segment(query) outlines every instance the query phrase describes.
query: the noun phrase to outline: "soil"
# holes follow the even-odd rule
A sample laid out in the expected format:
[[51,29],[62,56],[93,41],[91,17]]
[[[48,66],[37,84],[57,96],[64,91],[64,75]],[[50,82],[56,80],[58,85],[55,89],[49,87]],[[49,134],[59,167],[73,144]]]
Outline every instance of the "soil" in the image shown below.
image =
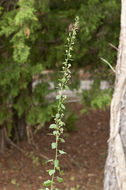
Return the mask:
[[[109,135],[109,110],[105,111],[98,110],[94,111],[90,110],[88,114],[81,114],[80,111],[83,107],[78,103],[71,104],[72,110],[78,114],[79,118],[76,124],[77,131],[72,132],[63,134],[66,142],[62,144],[60,148],[64,150],[67,154],[60,157],[60,164],[64,181],[58,185],[59,190],[103,190],[103,185],[104,169],[105,161],[107,154],[107,142]],[[53,136],[50,135],[50,132],[47,127],[49,124],[40,130],[34,137],[35,144],[37,145],[38,149],[37,149],[30,145],[28,145],[27,141],[24,141],[19,144],[20,147],[27,152],[27,155],[22,153],[12,146],[4,155],[0,155],[0,190],[35,190],[42,189],[44,181],[50,178],[47,173],[46,170],[50,168],[50,164],[45,162],[45,157],[48,157],[50,159],[54,158],[54,151],[50,149],[50,145],[53,140]]]

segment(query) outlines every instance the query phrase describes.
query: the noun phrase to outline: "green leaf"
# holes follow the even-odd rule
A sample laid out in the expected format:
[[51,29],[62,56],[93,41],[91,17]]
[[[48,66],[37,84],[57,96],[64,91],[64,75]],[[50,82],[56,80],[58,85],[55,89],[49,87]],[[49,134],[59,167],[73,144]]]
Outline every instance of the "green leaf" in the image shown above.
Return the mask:
[[53,162],[53,159],[51,159],[46,162],[46,163]]
[[63,178],[57,176],[57,180],[59,183],[63,182]]
[[55,143],[54,141],[51,145],[52,149],[56,149],[57,145],[56,141]]
[[65,140],[62,138],[60,138],[60,141],[63,143],[65,143]]
[[65,106],[62,104],[61,103],[61,108],[65,110]]
[[59,165],[59,160],[55,160],[54,163],[55,168],[58,170],[60,170]]
[[62,81],[64,84],[66,82],[66,78],[62,78],[61,82]]
[[56,135],[60,132],[57,131],[53,131],[53,135]]
[[61,97],[61,95],[57,95],[56,98],[56,99],[60,99]]
[[64,126],[66,124],[64,122],[60,121],[59,124],[60,126]]
[[52,182],[51,180],[48,180],[44,182],[43,185],[46,186],[50,186]]
[[56,129],[56,127],[57,129],[56,124],[52,124],[48,127],[51,129]]
[[66,84],[65,88],[66,90],[70,90],[70,89]]
[[53,131],[53,135],[57,136],[56,135],[60,132],[58,131]]
[[60,116],[60,114],[57,113],[56,116],[57,120]]
[[62,150],[59,150],[59,153],[61,154],[65,154],[67,153]]
[[50,176],[52,176],[55,172],[54,168],[53,170],[50,170],[48,171]]

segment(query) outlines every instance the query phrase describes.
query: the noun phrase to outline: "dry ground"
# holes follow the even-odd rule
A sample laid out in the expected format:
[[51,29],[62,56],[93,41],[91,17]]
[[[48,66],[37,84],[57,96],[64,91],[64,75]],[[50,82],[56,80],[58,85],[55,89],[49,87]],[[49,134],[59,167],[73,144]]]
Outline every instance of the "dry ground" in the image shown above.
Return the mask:
[[[72,132],[68,134],[65,133],[66,143],[60,146],[68,153],[61,158],[61,167],[63,171],[63,175],[64,181],[59,187],[60,190],[103,190],[103,176],[105,160],[107,153],[107,141],[109,133],[109,111],[90,111],[88,115],[78,113],[82,107],[79,103],[75,103],[71,105],[73,110],[79,115],[79,119],[77,123],[77,132]],[[36,150],[30,146],[25,142],[21,142],[20,146],[27,152],[34,152],[31,154],[31,158],[29,158],[23,154],[13,147],[11,147],[9,151],[3,156],[0,155],[0,190],[37,190],[42,187],[42,184],[44,180],[48,179],[48,176],[46,172],[48,165],[44,163],[44,159],[40,156],[44,155],[51,159],[54,155],[53,151],[49,148],[53,137],[50,136],[48,130],[44,128],[35,136],[35,142],[40,149]]]

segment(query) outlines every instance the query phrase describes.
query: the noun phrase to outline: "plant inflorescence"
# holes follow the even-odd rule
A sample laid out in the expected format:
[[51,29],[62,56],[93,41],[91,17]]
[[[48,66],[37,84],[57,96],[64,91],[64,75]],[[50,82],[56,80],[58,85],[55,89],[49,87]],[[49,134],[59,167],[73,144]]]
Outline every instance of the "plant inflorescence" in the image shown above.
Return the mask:
[[70,69],[71,65],[70,62],[72,59],[72,55],[71,55],[75,41],[76,36],[79,23],[79,17],[76,17],[75,19],[75,23],[70,25],[69,30],[69,35],[67,39],[67,43],[66,47],[67,47],[65,51],[66,55],[65,61],[63,62],[62,71],[62,76],[59,80],[58,86],[59,92],[56,98],[58,101],[57,112],[54,118],[54,123],[50,125],[49,129],[53,129],[53,132],[52,132],[55,137],[55,142],[52,142],[51,147],[51,148],[55,150],[55,158],[48,161],[53,163],[53,169],[49,169],[48,172],[51,177],[51,180],[48,180],[44,182],[44,186],[46,186],[46,189],[44,190],[58,190],[58,188],[55,188],[55,183],[56,181],[60,183],[61,182],[64,180],[61,177],[57,176],[55,178],[55,174],[57,170],[60,175],[60,169],[58,157],[60,155],[62,155],[66,153],[62,150],[59,150],[58,147],[59,142],[65,142],[63,138],[61,138],[61,136],[64,130],[64,128],[63,128],[65,124],[62,119],[63,119],[64,115],[65,106],[64,105],[66,98],[66,97],[63,93],[64,89],[68,89],[68,88],[67,84],[71,77],[71,73]]

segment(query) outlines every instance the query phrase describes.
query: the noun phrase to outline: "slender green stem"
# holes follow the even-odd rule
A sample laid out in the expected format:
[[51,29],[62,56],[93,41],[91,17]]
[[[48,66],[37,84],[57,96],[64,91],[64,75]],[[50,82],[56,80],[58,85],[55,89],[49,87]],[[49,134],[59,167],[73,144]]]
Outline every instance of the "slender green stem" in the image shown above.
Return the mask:
[[[58,108],[57,113],[59,114],[59,118],[55,117],[55,122],[57,127],[56,140],[56,148],[55,157],[55,161],[57,161],[58,157],[58,148],[59,138],[61,134],[61,131],[62,125],[60,125],[60,122],[62,118],[63,112],[61,108],[61,106],[64,102],[65,100],[65,96],[63,96],[63,90],[68,82],[70,78],[71,78],[69,69],[71,65],[69,64],[69,60],[71,60],[71,51],[73,50],[73,46],[75,39],[76,35],[76,31],[78,27],[78,19],[77,17],[73,28],[71,32],[70,30],[68,41],[68,49],[66,51],[66,57],[63,67],[63,77],[60,79],[61,83],[59,84],[59,88],[60,92],[59,93],[60,97],[58,103]],[[53,173],[51,181],[51,185],[50,190],[53,190],[54,184],[55,173]],[[54,162],[54,172],[56,169],[55,163]]]
[[[58,156],[58,136],[56,136],[56,141],[57,145],[55,155],[55,160],[57,160]],[[53,185],[54,181],[55,173],[52,175],[51,183],[50,190],[53,190]],[[56,170],[55,163],[54,165],[54,170]]]
[[[54,190],[55,186],[54,188],[55,178],[55,174],[56,170],[60,171],[59,163],[58,158],[58,154],[64,154],[65,152],[61,150],[58,150],[59,140],[61,140],[61,138],[60,137],[63,132],[63,127],[65,124],[62,120],[62,119],[64,115],[64,111],[65,107],[64,105],[66,97],[67,96],[63,95],[63,91],[67,86],[67,84],[71,77],[71,73],[69,69],[70,69],[71,65],[69,62],[70,60],[71,62],[71,52],[72,52],[75,39],[76,35],[76,31],[78,28],[79,19],[80,18],[76,17],[75,22],[71,31],[69,31],[69,37],[67,38],[67,42],[66,57],[64,63],[63,61],[63,65],[62,69],[63,75],[61,79],[58,80],[60,81],[58,85],[59,87],[59,93],[57,97],[56,97],[58,100],[57,112],[54,119],[55,120],[55,124],[50,125],[50,128],[55,130],[53,132],[54,137],[55,135],[56,141],[52,143],[52,149],[55,149],[55,160],[53,160],[53,162],[54,166],[52,170],[49,170],[49,174],[52,176],[51,179],[52,180],[47,180],[46,182],[47,186],[49,182],[50,188],[50,190]],[[62,178],[57,177],[57,181],[58,179],[60,183],[62,180]]]

